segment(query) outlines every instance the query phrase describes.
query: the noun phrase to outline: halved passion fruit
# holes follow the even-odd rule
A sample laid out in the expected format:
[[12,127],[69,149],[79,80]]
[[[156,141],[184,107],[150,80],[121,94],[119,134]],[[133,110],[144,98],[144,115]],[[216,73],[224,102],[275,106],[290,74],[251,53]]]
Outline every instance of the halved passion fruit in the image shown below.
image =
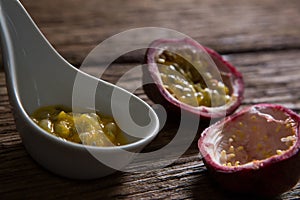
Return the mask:
[[198,144],[205,165],[217,181],[224,187],[232,191],[246,193],[270,196],[275,196],[291,189],[298,181],[300,177],[300,153],[299,155],[300,141],[299,128],[300,116],[296,114],[292,111],[279,105],[263,104],[259,104],[244,109],[236,114],[227,117],[223,120],[216,123],[204,130]]
[[193,40],[188,38],[183,39],[160,39],[153,42],[149,47],[146,54],[146,61],[148,65],[147,69],[144,68],[144,89],[149,98],[155,102],[163,105],[168,110],[177,112],[181,109],[197,115],[209,118],[215,118],[224,116],[233,112],[240,104],[242,99],[244,87],[242,76],[232,65],[224,60],[221,56],[211,49],[202,46]]

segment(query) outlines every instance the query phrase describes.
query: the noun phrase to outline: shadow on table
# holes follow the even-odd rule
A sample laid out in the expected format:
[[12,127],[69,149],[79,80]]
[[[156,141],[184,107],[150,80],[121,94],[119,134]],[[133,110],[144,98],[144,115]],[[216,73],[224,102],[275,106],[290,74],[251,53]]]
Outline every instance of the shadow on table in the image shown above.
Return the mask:
[[121,185],[120,180],[123,176],[122,172],[117,172],[109,176],[93,180],[75,180],[62,177],[52,173],[37,164],[28,154],[21,143],[13,146],[1,149],[0,158],[1,158],[0,169],[0,193],[1,199],[39,199],[42,197],[43,199],[66,198],[74,199],[86,198],[109,199],[118,193],[117,191],[120,185]]
[[214,200],[214,199],[218,200],[222,199],[223,200],[241,200],[239,199],[248,200],[279,200],[283,199],[280,196],[271,198],[262,197],[254,196],[247,194],[240,194],[227,191],[219,186],[210,176],[207,171],[206,171],[193,178],[197,179],[197,180],[193,186],[192,191],[194,200],[195,199],[207,199]]

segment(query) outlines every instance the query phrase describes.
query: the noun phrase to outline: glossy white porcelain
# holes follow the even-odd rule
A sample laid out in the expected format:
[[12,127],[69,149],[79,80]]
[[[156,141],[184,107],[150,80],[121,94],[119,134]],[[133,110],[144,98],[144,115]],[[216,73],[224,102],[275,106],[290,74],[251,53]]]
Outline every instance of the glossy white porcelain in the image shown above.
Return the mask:
[[[82,179],[89,179],[101,177],[112,173],[117,170],[121,170],[125,166],[130,163],[136,154],[127,152],[138,152],[155,137],[159,129],[159,123],[158,118],[152,108],[135,96],[128,92],[111,84],[90,76],[80,71],[68,63],[58,54],[41,33],[18,0],[0,0],[0,11],[1,39],[4,67],[6,75],[8,91],[15,118],[16,124],[24,145],[29,154],[41,165],[56,174],[71,178]],[[86,146],[65,141],[44,131],[31,120],[30,115],[33,111],[42,106],[60,104],[71,107],[74,106],[72,100],[73,96],[74,83],[78,76],[81,81],[82,95],[76,96],[77,103],[82,101],[82,110],[89,110],[94,108],[101,113],[108,115],[112,115],[119,124],[132,124],[132,119],[142,126],[142,131],[134,126],[127,126],[125,129],[127,134],[138,136],[138,140],[132,140],[130,144],[117,147],[98,147]],[[130,116],[126,115],[126,109],[128,109],[128,99],[130,99]],[[114,94],[119,94],[119,98],[113,99],[113,104],[111,98]],[[89,105],[88,99],[93,99],[94,105]],[[119,109],[121,112],[112,112],[112,105],[114,109]],[[130,141],[133,137],[128,137]],[[90,87],[92,85],[98,88]]]

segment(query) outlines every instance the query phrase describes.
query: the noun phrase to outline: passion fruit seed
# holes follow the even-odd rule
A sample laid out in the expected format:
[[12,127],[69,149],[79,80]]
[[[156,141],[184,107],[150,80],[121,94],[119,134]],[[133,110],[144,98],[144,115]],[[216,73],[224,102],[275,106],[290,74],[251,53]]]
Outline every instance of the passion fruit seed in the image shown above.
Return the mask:
[[40,126],[40,127],[49,132],[52,132],[53,130],[53,126],[50,120],[48,119],[44,119],[36,123]]
[[[229,133],[228,135],[229,139],[227,144],[223,146],[220,152],[220,163],[224,166],[230,167],[232,166],[236,166],[259,160],[265,159],[274,155],[280,155],[290,148],[294,145],[296,140],[295,131],[293,128],[296,124],[294,120],[288,117],[285,121],[281,122],[277,125],[274,133],[268,131],[261,134],[257,134],[258,130],[254,123],[248,123],[248,125],[244,125],[242,121],[237,122],[237,125],[234,130],[234,133]],[[241,141],[245,140],[245,132],[248,132],[249,126],[252,132],[258,136],[254,139],[258,141],[255,145],[240,145]],[[252,121],[259,120],[266,120],[263,117],[252,114],[250,118]],[[274,139],[274,135],[270,136],[271,134],[277,134],[275,141],[270,139],[270,137]],[[267,123],[274,123],[274,121],[267,119]],[[271,147],[276,143],[276,149]],[[281,131],[283,126],[287,130]],[[286,134],[288,130],[288,135]]]
[[[200,106],[220,106],[226,104],[230,99],[230,92],[227,86],[222,82],[217,80],[209,71],[209,66],[201,61],[192,59],[188,52],[181,51],[180,54],[174,53],[167,50],[164,50],[157,58],[156,62],[160,64],[158,68],[160,73],[164,88],[173,96],[182,102],[195,107]],[[206,84],[206,80],[209,80],[208,84]]]
[[198,106],[197,97],[194,95],[196,92],[194,88],[186,79],[183,75],[172,67],[161,65],[159,69],[161,74],[161,78],[163,82],[165,89],[170,92],[171,96],[172,95],[180,101],[193,106]]

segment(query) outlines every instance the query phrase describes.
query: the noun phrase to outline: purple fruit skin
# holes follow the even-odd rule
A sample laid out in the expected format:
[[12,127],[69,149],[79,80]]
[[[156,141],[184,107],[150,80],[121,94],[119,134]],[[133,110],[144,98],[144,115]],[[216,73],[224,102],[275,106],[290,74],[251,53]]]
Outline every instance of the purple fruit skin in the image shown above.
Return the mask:
[[[202,46],[196,42],[188,38],[182,39],[162,39],[156,40],[151,43],[147,51],[145,59],[148,65],[147,68],[143,67],[143,75],[144,83],[152,83],[150,84],[144,84],[143,88],[148,97],[154,102],[163,105],[167,111],[169,111],[173,113],[175,117],[180,117],[180,112],[184,112],[188,114],[192,114],[201,117],[205,119],[216,118],[224,117],[224,115],[228,115],[234,112],[238,108],[241,103],[243,99],[244,88],[244,84],[242,74],[232,65],[228,62],[223,59],[218,53],[213,50],[206,47]],[[157,66],[154,60],[154,55],[157,51],[156,47],[161,44],[172,44],[170,43],[187,44],[199,48],[204,49],[211,57],[219,69],[220,68],[226,68],[235,79],[236,86],[233,86],[238,88],[238,93],[236,102],[232,106],[227,108],[225,112],[210,112],[204,107],[200,109],[182,104],[178,101],[175,101],[169,98],[167,92],[159,82],[159,75],[157,70]]]
[[300,177],[300,141],[299,128],[300,116],[290,110],[279,105],[267,104],[259,104],[253,106],[258,107],[267,107],[277,109],[287,113],[289,115],[297,122],[296,135],[297,139],[294,147],[283,154],[279,156],[273,156],[264,161],[262,166],[257,169],[242,166],[236,167],[226,167],[218,165],[212,161],[211,157],[205,151],[203,141],[208,134],[212,134],[215,127],[223,123],[229,123],[243,113],[248,111],[251,107],[246,108],[241,111],[218,122],[205,130],[199,140],[198,145],[200,152],[203,156],[203,161],[210,173],[220,185],[229,190],[234,192],[266,196],[277,196],[289,190],[296,185]]

